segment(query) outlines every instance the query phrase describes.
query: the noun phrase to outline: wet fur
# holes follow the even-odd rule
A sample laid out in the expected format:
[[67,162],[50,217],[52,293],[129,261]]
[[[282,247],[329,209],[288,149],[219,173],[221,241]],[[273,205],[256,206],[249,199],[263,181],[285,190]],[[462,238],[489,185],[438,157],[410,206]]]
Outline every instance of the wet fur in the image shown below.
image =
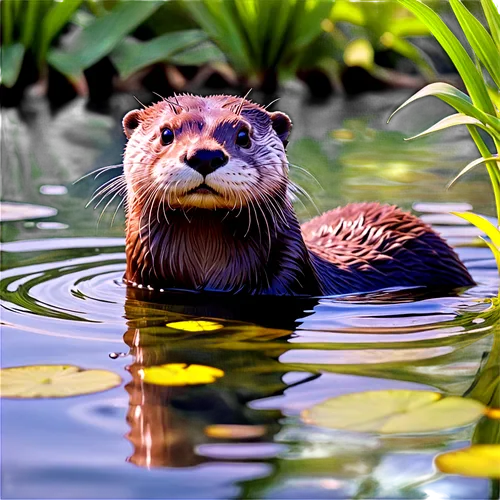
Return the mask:
[[[129,138],[124,161],[127,184],[127,266],[125,278],[128,282],[156,288],[172,288],[221,291],[246,294],[311,295],[361,292],[396,286],[423,286],[446,289],[470,286],[473,280],[453,250],[428,226],[419,219],[394,207],[375,203],[353,204],[330,211],[300,226],[288,197],[288,165],[284,149],[291,126],[287,116],[280,113],[269,113],[261,107],[246,100],[225,96],[208,97],[178,96],[175,100],[163,101],[143,110],[130,112],[124,119],[124,128]],[[184,164],[185,152],[197,147],[225,149],[231,161],[205,178]],[[234,134],[242,124],[248,124],[252,131],[252,148],[247,151],[234,146]],[[160,129],[167,125],[176,130],[176,140],[172,146],[162,146],[159,141]],[[217,189],[221,196],[186,194],[204,181]]]

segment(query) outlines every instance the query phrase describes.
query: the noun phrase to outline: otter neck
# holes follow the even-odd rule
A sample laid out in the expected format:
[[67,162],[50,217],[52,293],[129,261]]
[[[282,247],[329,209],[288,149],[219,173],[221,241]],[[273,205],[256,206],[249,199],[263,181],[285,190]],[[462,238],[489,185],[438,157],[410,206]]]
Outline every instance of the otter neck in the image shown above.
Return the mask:
[[260,206],[256,208],[245,207],[241,210],[211,210],[195,208],[188,210],[153,211],[142,216],[140,207],[132,205],[127,216],[127,231],[126,246],[127,260],[126,279],[139,285],[165,289],[169,288],[255,294],[291,295],[320,293],[318,282],[310,261],[310,256],[303,240],[299,224],[291,205],[287,202],[276,212]]

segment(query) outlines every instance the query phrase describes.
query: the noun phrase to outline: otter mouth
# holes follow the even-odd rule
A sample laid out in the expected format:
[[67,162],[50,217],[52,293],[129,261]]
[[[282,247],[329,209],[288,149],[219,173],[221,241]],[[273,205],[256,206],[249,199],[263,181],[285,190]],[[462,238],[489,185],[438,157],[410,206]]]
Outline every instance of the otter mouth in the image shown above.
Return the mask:
[[204,183],[203,183],[185,193],[188,195],[191,194],[208,194],[219,195],[219,193],[215,190],[206,184]]

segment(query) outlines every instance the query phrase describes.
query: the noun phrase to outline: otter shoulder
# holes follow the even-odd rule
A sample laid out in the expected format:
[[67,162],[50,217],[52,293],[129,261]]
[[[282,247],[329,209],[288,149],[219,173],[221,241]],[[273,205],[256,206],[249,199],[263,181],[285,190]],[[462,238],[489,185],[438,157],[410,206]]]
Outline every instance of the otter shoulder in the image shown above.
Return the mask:
[[312,255],[312,261],[322,282],[325,293],[343,293],[351,291],[365,291],[396,286],[427,286],[435,288],[454,288],[472,286],[474,282],[467,270],[451,247],[428,225],[417,217],[394,206],[375,203],[355,203],[329,211],[302,225],[301,229],[305,243]]

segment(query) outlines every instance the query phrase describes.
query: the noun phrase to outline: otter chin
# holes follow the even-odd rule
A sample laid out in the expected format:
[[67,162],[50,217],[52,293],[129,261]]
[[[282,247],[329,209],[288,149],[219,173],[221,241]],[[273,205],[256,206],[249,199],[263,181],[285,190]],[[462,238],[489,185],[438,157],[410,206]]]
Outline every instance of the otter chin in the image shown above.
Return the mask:
[[289,116],[280,112],[272,112],[246,99],[222,95],[206,97],[178,95],[143,109],[130,111],[123,119],[123,128],[128,139],[124,156],[124,172],[127,186],[126,205],[126,284],[157,290],[174,289],[272,295],[327,295],[372,291],[390,287],[419,286],[447,290],[472,286],[474,281],[451,247],[431,228],[416,217],[393,206],[370,203],[351,204],[325,213],[300,226],[289,197],[288,161],[285,150],[292,126]]

